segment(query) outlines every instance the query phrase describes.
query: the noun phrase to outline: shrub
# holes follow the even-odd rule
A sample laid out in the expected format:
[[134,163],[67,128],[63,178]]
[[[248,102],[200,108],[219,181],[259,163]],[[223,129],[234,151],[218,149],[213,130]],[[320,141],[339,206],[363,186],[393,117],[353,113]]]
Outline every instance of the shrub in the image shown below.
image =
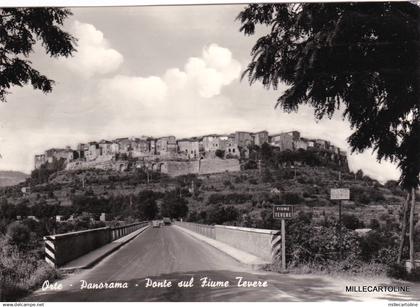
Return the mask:
[[15,301],[28,293],[28,292],[37,288],[46,280],[50,280],[51,281],[58,277],[58,272],[47,264],[39,255],[36,250],[26,251],[21,251],[14,245],[10,245],[4,238],[0,237],[0,246],[3,246],[0,250],[0,300],[5,301]]
[[371,219],[370,222],[369,227],[374,230],[378,229],[380,228],[380,224],[378,220],[376,219]]
[[388,266],[387,271],[387,276],[388,276],[392,278],[410,281],[415,282],[419,282],[420,280],[420,267],[417,267],[409,273],[407,271],[404,265],[405,264],[401,264],[393,263]]
[[402,264],[392,263],[394,264],[389,265],[386,272],[389,277],[397,279],[406,279],[408,274],[404,265]]
[[342,225],[348,229],[354,230],[356,229],[364,226],[363,224],[356,216],[348,214],[343,214],[342,217]]
[[20,222],[16,221],[8,225],[6,233],[9,241],[12,243],[17,245],[18,246],[22,246],[29,242],[30,236],[30,230],[27,226]]
[[214,193],[209,196],[208,200],[208,204],[242,204],[252,199],[252,195],[247,193],[234,193],[224,194]]
[[210,224],[222,224],[226,222],[228,222],[237,221],[239,216],[239,212],[235,207],[231,206],[224,207],[220,205],[216,205],[207,210],[206,218],[205,223]]
[[283,196],[283,202],[287,204],[298,204],[304,201],[303,200],[299,193],[292,192],[286,192]]
[[258,167],[257,161],[256,163],[254,160],[249,160],[243,165],[245,166],[243,166],[245,170],[253,169],[257,169]]
[[230,189],[233,190],[235,189],[234,185],[230,182],[232,181],[227,180],[226,179],[223,183],[225,187]]
[[360,239],[360,245],[361,249],[360,254],[361,259],[367,262],[372,261],[388,264],[395,262],[396,257],[397,253],[397,245],[394,240],[391,233],[377,230],[372,230],[365,236]]
[[235,177],[234,182],[237,184],[244,182],[243,181],[241,177],[239,176],[237,177]]
[[262,179],[261,177],[263,183],[268,183],[273,181],[273,178],[271,173],[269,169],[267,168],[266,167],[263,171],[262,175]]
[[409,273],[407,277],[408,280],[411,281],[416,282],[420,282],[420,267],[417,267]]
[[255,179],[253,178],[251,178],[248,180],[249,184],[256,185],[258,184],[258,181]]

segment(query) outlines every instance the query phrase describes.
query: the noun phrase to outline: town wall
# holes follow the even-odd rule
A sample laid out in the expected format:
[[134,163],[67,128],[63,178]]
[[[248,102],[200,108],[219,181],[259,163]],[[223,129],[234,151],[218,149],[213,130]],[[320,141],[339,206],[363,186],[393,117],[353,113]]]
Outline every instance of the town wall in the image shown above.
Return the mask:
[[109,170],[123,171],[127,169],[128,167],[128,162],[126,161],[118,161],[108,160],[106,161],[81,161],[69,162],[66,166],[66,170],[76,170],[92,168],[98,169]]
[[163,162],[160,169],[162,173],[168,174],[170,176],[177,176],[189,174],[205,174],[222,173],[227,171],[232,172],[240,171],[240,165],[239,160],[235,159],[222,159],[217,158],[213,159],[205,159],[194,161],[167,161]]
[[205,174],[220,173],[228,171],[229,172],[235,172],[240,171],[240,164],[238,159],[222,159],[217,158],[213,159],[203,159],[200,161],[200,165],[199,174]]

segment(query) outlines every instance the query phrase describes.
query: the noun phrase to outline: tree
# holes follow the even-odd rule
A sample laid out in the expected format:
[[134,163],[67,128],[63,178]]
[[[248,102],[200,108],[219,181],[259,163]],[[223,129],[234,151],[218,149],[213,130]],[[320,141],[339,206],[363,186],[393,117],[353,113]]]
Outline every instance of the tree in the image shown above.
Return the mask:
[[176,218],[185,217],[187,214],[189,209],[187,203],[187,201],[183,198],[179,196],[178,191],[170,191],[172,192],[167,192],[164,197],[161,206],[161,214],[163,217],[167,217]]
[[273,181],[273,177],[269,169],[270,168],[264,168],[262,173],[262,177],[261,179],[263,183],[269,183]]
[[16,207],[12,204],[9,203],[6,198],[2,198],[1,200],[0,198],[0,218],[4,218],[8,220],[15,219],[16,217]]
[[219,204],[218,204],[214,206],[213,206],[207,210],[207,214],[206,223],[213,224],[222,224],[226,222],[228,222],[237,221],[239,216],[239,210],[232,206],[229,206],[225,207]]
[[69,57],[75,50],[75,38],[61,29],[65,19],[72,14],[69,9],[53,8],[2,8],[0,11],[0,43],[1,47],[0,52],[0,101],[6,101],[7,90],[13,86],[21,86],[30,83],[34,89],[42,90],[44,93],[51,92],[54,81],[49,79],[31,66],[32,63],[27,59],[37,41],[40,41],[46,52],[50,56],[55,57],[62,56]]
[[158,212],[158,208],[156,202],[157,197],[158,199],[158,194],[151,190],[144,190],[139,193],[136,198],[136,216],[143,220],[151,220],[155,218]]
[[266,162],[272,159],[273,155],[273,150],[271,146],[267,143],[263,143],[261,147],[261,159]]
[[[281,106],[286,112],[297,111],[300,104],[310,104],[314,109],[316,119],[331,117],[337,109],[344,110],[343,116],[348,119],[354,131],[348,140],[353,152],[362,152],[370,147],[377,152],[377,160],[388,159],[396,163],[401,171],[400,182],[403,188],[412,195],[410,213],[410,251],[413,251],[413,216],[415,201],[415,190],[419,185],[420,161],[420,73],[418,57],[420,50],[420,7],[407,2],[384,2],[368,3],[355,2],[335,4],[331,3],[267,4],[250,4],[237,16],[242,24],[240,30],[246,35],[253,35],[258,24],[269,26],[271,30],[268,34],[258,39],[251,52],[252,59],[243,76],[247,75],[251,84],[260,80],[265,87],[277,89],[280,83],[286,84],[289,88],[278,98],[276,107]],[[410,252],[410,259],[414,266],[414,252]]]

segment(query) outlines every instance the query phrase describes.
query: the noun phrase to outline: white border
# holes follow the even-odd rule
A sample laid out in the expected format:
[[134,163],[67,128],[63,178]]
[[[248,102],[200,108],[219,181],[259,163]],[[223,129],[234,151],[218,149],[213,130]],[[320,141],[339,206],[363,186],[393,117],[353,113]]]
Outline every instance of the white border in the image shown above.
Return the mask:
[[[37,6],[70,7],[81,7],[104,6],[144,6],[179,5],[199,5],[236,4],[259,3],[294,2],[350,2],[347,0],[329,0],[325,1],[309,0],[295,0],[291,1],[283,0],[256,0],[252,1],[236,0],[222,1],[224,0],[182,0],[184,1],[176,0],[103,0],[0,0],[0,7],[30,7]],[[357,0],[357,2],[383,2],[383,0]],[[406,2],[403,0],[390,0],[394,2]]]

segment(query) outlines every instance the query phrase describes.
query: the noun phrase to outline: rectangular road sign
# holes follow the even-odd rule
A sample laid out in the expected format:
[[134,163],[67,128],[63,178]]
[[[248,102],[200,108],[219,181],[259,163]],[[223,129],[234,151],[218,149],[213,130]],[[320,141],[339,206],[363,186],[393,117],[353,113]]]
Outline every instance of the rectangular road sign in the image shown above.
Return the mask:
[[293,206],[291,205],[273,205],[273,218],[276,219],[289,219],[293,217]]
[[331,189],[331,195],[330,199],[333,200],[349,200],[350,198],[350,190],[347,188],[338,188],[336,189]]

